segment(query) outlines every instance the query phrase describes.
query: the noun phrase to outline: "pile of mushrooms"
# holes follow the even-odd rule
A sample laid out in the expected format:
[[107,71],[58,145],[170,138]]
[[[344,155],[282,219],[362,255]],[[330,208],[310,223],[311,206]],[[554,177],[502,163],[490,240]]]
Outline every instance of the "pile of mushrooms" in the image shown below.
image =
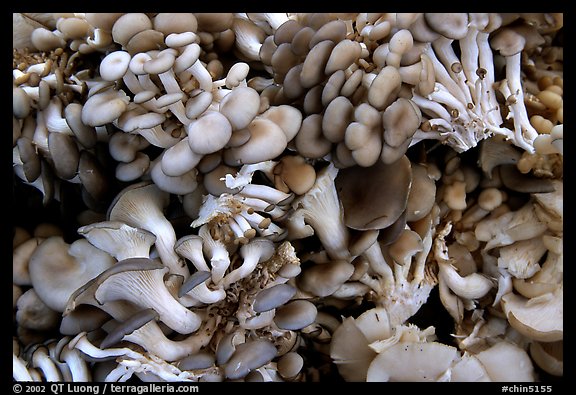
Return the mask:
[[563,13],[533,13],[13,13],[13,151],[14,203],[24,211],[13,223],[13,378],[17,381],[381,381],[551,381],[563,378]]

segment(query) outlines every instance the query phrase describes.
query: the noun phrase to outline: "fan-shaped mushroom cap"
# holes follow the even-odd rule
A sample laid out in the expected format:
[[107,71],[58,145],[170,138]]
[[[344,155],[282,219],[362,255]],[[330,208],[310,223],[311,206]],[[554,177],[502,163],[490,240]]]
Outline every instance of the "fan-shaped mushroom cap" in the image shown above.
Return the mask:
[[537,298],[528,299],[513,293],[508,293],[502,297],[502,308],[508,319],[510,325],[523,335],[533,340],[549,342],[563,340],[563,299],[562,288],[551,294],[541,296],[539,301]]
[[241,145],[225,149],[224,154],[224,159],[225,163],[231,166],[235,166],[243,164],[252,164],[273,159],[282,153],[287,146],[287,142],[286,135],[281,127],[272,121],[264,118],[256,118],[248,125],[247,130],[249,131],[250,137],[248,141]]
[[136,228],[141,228],[153,233],[156,237],[155,245],[162,261],[174,274],[180,274],[187,278],[189,271],[184,261],[175,253],[174,248],[176,241],[176,235],[171,223],[165,217],[163,211],[169,202],[169,194],[148,181],[134,184],[126,188],[119,193],[109,207],[107,215],[109,221],[118,221]]
[[382,229],[392,225],[406,209],[412,178],[411,164],[408,158],[404,155],[401,159],[391,164],[386,164],[380,161],[373,166],[366,168],[355,166],[340,170],[335,180],[336,187],[344,209],[345,222],[348,227],[359,230]]
[[257,91],[249,87],[239,87],[234,89],[224,97],[220,103],[219,109],[220,113],[228,119],[233,130],[237,130],[245,128],[252,122],[258,113],[260,106],[260,97]]
[[30,259],[29,267],[32,284],[38,295],[49,308],[63,313],[70,296],[77,289],[88,281],[96,277],[105,270],[113,266],[114,260],[111,256],[95,247],[86,240],[80,239],[68,245],[61,236],[53,236],[43,241],[36,249]]

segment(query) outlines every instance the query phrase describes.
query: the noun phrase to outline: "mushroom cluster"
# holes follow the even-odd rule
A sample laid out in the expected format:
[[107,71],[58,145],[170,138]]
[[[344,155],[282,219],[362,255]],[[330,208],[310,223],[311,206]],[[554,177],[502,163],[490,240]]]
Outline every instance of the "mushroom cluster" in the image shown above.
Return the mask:
[[563,378],[563,13],[13,13],[13,151],[14,201],[30,218],[13,223],[13,378],[17,381],[481,381],[543,381]]

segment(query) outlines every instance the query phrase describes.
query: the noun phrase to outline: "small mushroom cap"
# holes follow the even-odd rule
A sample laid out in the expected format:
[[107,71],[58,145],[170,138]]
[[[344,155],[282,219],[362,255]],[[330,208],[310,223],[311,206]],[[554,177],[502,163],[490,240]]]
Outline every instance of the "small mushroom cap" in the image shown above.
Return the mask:
[[78,174],[84,190],[94,199],[101,202],[106,196],[109,190],[108,180],[105,172],[96,156],[87,150],[81,150],[78,168]]
[[428,174],[426,167],[416,163],[411,163],[412,173],[412,182],[407,202],[406,213],[406,222],[412,222],[417,221],[425,217],[430,211],[435,203],[436,193],[436,186],[435,182]]
[[323,116],[319,114],[312,114],[303,119],[301,127],[294,140],[294,144],[299,154],[306,158],[311,158],[313,159],[320,158],[329,153],[332,147],[332,142],[324,137],[322,129]]
[[60,313],[49,308],[38,296],[34,289],[35,288],[30,288],[19,297],[16,303],[16,322],[21,326],[30,329],[41,331],[48,331],[54,329],[58,326],[60,318]]
[[254,302],[253,309],[258,313],[268,311],[277,308],[290,300],[296,293],[296,288],[288,284],[278,284],[272,287],[264,289],[257,294]]
[[27,117],[31,110],[31,100],[27,93],[23,89],[18,87],[13,87],[13,113],[15,117],[19,119],[23,119]]
[[349,125],[354,115],[354,107],[348,98],[340,96],[330,102],[326,108],[322,120],[322,130],[325,138],[333,143],[337,143],[344,140],[347,126]]
[[422,116],[421,112],[418,106],[414,104],[411,100],[399,97],[396,101],[386,108],[382,115],[382,125],[384,129],[384,140],[390,147],[398,147],[407,140],[411,138],[419,127],[421,122]]
[[97,136],[95,128],[84,124],[81,119],[83,105],[76,103],[70,103],[65,107],[64,112],[66,121],[73,133],[77,141],[84,147],[89,149],[94,147],[97,142]]
[[306,162],[303,156],[295,155],[293,156],[284,156],[274,168],[275,180],[274,179],[276,188],[284,192],[288,193],[291,191],[298,195],[303,195],[312,188],[316,180],[316,172],[313,166]]
[[563,376],[563,349],[564,351],[563,341],[556,342],[549,342],[545,343],[539,342],[532,342],[529,349],[530,355],[538,367],[550,374],[559,377]]
[[108,90],[91,96],[84,104],[82,111],[82,122],[89,126],[102,126],[111,122],[119,118],[126,109],[130,99],[123,90]]
[[186,128],[188,135],[188,142],[192,151],[198,154],[208,154],[221,150],[228,142],[232,135],[232,126],[225,114],[215,111],[207,111],[196,120],[191,122]]
[[337,19],[328,22],[324,24],[319,28],[311,39],[309,43],[309,48],[313,48],[317,44],[325,40],[329,40],[335,43],[338,43],[345,39],[347,29],[346,24],[343,20]]
[[61,133],[49,133],[48,138],[48,146],[53,162],[56,175],[63,179],[69,180],[76,176],[80,160],[80,154],[75,140],[69,135]]
[[[29,138],[25,136],[21,136],[16,142],[17,150],[21,161],[23,162],[22,167],[25,176],[27,181],[33,181],[37,179],[41,174],[41,170],[42,166],[40,158],[36,150],[36,147],[33,141]],[[49,137],[51,134],[55,134],[50,132]]]
[[197,20],[198,26],[198,31],[203,32],[215,33],[224,31],[231,28],[234,20],[234,13],[194,13]]
[[289,330],[299,330],[311,324],[315,321],[318,312],[316,307],[312,302],[305,300],[294,300],[276,309],[276,313],[274,318],[274,322],[280,329]]
[[125,51],[114,51],[105,56],[100,63],[99,67],[100,75],[104,80],[109,81],[115,81],[121,79],[125,74],[128,68],[131,58],[130,54]]
[[502,308],[507,317],[509,322],[512,327],[525,336],[533,340],[547,342],[563,340],[563,302],[562,289],[551,294],[548,294],[549,298],[539,303],[528,303],[532,299],[528,299],[513,293],[508,293],[502,297]]
[[425,13],[424,16],[426,22],[429,27],[436,32],[441,34],[446,37],[455,40],[459,40],[464,38],[468,32],[468,27],[469,19],[467,13]]
[[243,164],[252,164],[273,159],[281,154],[287,146],[286,136],[282,128],[272,121],[264,118],[255,118],[248,126],[248,130],[250,134],[250,139],[245,143],[239,146],[229,148],[224,151],[224,159],[225,163],[231,166],[235,166]]
[[109,348],[122,340],[124,336],[129,334],[140,328],[151,321],[158,318],[158,314],[154,309],[148,308],[137,312],[131,316],[125,321],[114,327],[102,341],[98,347],[102,349]]
[[178,361],[177,365],[180,370],[185,371],[201,369],[205,369],[215,365],[216,362],[214,354],[207,351],[202,351],[190,355]]
[[340,170],[335,180],[336,187],[344,209],[345,222],[348,227],[359,230],[382,229],[392,225],[406,209],[412,178],[411,164],[409,159],[404,155],[397,161],[391,164],[386,164],[379,160],[374,166],[366,168],[355,166]]
[[150,248],[156,242],[156,236],[150,232],[143,229],[133,227],[119,221],[103,221],[83,226],[78,229],[78,233],[86,238],[91,244],[115,257],[119,261],[133,257],[148,257]]
[[89,332],[101,328],[104,323],[110,320],[110,315],[103,310],[97,307],[86,304],[78,306],[72,311],[66,314],[63,314],[60,324],[59,330],[62,335],[72,335],[74,336],[82,332]]
[[249,342],[243,343],[237,346],[235,351],[224,367],[224,372],[227,378],[232,380],[244,377],[251,371],[260,367],[268,363],[276,356],[277,352],[276,348],[272,343],[267,340],[255,340]]
[[278,106],[272,106],[259,116],[263,117],[272,121],[282,128],[285,133],[287,142],[290,142],[296,135],[300,129],[302,122],[302,113],[295,107],[288,105],[282,105]]
[[354,265],[343,260],[336,260],[328,263],[318,264],[305,268],[301,274],[297,277],[297,284],[299,288],[314,295],[322,297],[328,296],[335,292],[339,287],[351,277],[354,272]]
[[530,175],[521,173],[515,165],[506,164],[499,166],[499,172],[503,185],[512,191],[524,193],[549,193],[555,190],[553,182],[551,180],[534,177]]
[[310,88],[322,82],[326,77],[324,73],[325,68],[332,51],[335,46],[334,42],[330,40],[324,40],[314,45],[314,46],[307,55],[304,61],[302,70],[300,76],[300,81],[303,88]]
[[232,126],[233,130],[237,130],[245,128],[252,122],[258,113],[260,106],[260,97],[257,91],[249,87],[237,87],[224,97],[220,103],[219,109],[220,113],[226,117]]
[[279,373],[283,378],[288,379],[292,378],[298,375],[302,369],[304,365],[304,360],[302,356],[296,352],[288,352],[279,359],[277,363],[277,368]]
[[115,21],[111,31],[114,42],[126,47],[131,38],[135,36],[138,33],[148,29],[152,29],[152,23],[149,17],[143,13],[128,13],[123,15]]
[[211,278],[211,271],[198,271],[193,273],[190,277],[183,282],[177,295],[181,298],[191,290],[202,283]]

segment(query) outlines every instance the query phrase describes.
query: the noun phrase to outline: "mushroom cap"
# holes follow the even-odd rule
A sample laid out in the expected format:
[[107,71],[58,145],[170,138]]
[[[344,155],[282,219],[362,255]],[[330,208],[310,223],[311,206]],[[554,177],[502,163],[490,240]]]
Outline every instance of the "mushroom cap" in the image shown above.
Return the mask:
[[345,223],[348,227],[359,230],[382,229],[391,225],[399,218],[406,208],[412,181],[411,161],[404,155],[397,161],[391,164],[386,164],[380,161],[373,166],[366,168],[355,166],[340,170],[335,180],[335,184],[343,206]]
[[469,18],[467,13],[425,13],[424,16],[426,22],[429,27],[436,32],[441,34],[446,37],[455,40],[459,40],[465,37],[468,32],[468,28]]
[[317,314],[317,308],[313,303],[307,300],[300,299],[292,301],[276,309],[276,313],[274,317],[274,322],[280,329],[289,330],[299,330],[311,324],[315,321]]
[[300,129],[302,122],[302,113],[295,107],[288,105],[281,105],[277,106],[272,106],[259,116],[272,121],[282,128],[285,133],[287,142],[290,142],[296,135]]
[[332,335],[332,339],[330,343],[330,356],[336,364],[338,371],[346,381],[351,381],[355,382],[366,381],[366,375],[371,362],[377,354],[368,346],[369,342],[364,334],[357,326],[353,317],[348,317],[343,320],[342,324],[338,326]]
[[490,46],[495,50],[499,51],[502,56],[511,56],[521,52],[524,48],[526,41],[524,37],[517,32],[509,28],[504,27],[494,33],[490,37]]
[[396,96],[397,92],[400,88],[402,83],[402,78],[397,68],[392,66],[385,66],[372,81],[368,90],[368,102],[375,108],[379,110],[384,110],[387,106]]
[[454,347],[449,346],[436,342],[425,343],[417,342],[400,342],[391,346],[376,356],[370,365],[367,374],[367,381],[372,382],[395,381],[413,382],[416,381],[437,381],[458,357],[458,350]]
[[112,89],[92,95],[84,104],[82,111],[82,122],[89,126],[103,126],[119,118],[126,109],[130,99],[123,90],[115,90]]
[[93,246],[86,240],[80,239],[68,245],[61,236],[53,236],[43,241],[36,249],[30,259],[29,267],[32,284],[38,295],[47,306],[56,311],[63,312],[70,296],[81,286],[107,269],[113,266],[114,260],[111,256]]
[[390,147],[398,147],[413,136],[416,131],[419,127],[422,119],[422,115],[418,106],[414,104],[411,100],[403,98],[399,98],[386,108],[382,115],[382,125],[384,129],[384,140]]
[[343,260],[334,260],[332,262],[317,264],[304,268],[302,272],[296,279],[298,287],[304,291],[320,297],[330,296],[333,293],[353,275],[354,271],[354,265]]
[[534,368],[531,360],[526,351],[518,346],[506,341],[502,341],[493,345],[489,348],[478,353],[475,356],[482,364],[486,370],[491,380],[499,382],[507,381],[516,382],[530,382],[534,381]]
[[563,340],[563,297],[562,290],[557,290],[553,294],[549,294],[550,298],[540,303],[528,303],[532,299],[528,299],[513,293],[508,293],[502,297],[502,308],[508,319],[511,326],[519,332],[530,339],[537,341],[549,342]]
[[157,13],[153,20],[154,31],[155,30],[160,32],[167,36],[172,33],[197,32],[198,24],[196,17],[193,13]]
[[38,296],[34,289],[35,288],[30,288],[19,297],[16,303],[16,321],[18,325],[26,328],[41,331],[49,331],[56,328],[59,323],[60,317],[59,313],[49,308]]
[[225,149],[224,154],[224,160],[226,164],[233,166],[244,164],[252,164],[269,160],[274,159],[284,151],[288,143],[283,129],[274,122],[264,118],[255,118],[248,126],[250,137],[247,142],[239,146]]
[[330,55],[325,67],[325,74],[330,75],[339,70],[345,70],[357,60],[359,59],[362,51],[362,47],[358,42],[347,39],[337,42]]
[[221,100],[219,108],[220,113],[228,119],[234,131],[245,128],[252,122],[258,113],[260,106],[260,97],[257,91],[249,87],[238,87],[234,89]]
[[291,191],[298,195],[303,195],[312,188],[316,180],[316,172],[313,166],[306,162],[302,156],[296,155],[292,155],[288,156],[284,156],[274,168],[275,179],[274,179],[276,188],[281,190],[287,193]]
[[261,339],[239,344],[224,367],[224,373],[228,379],[239,379],[246,376],[249,372],[266,364],[272,360],[277,354],[276,348],[270,341]]
[[188,135],[188,143],[193,152],[200,154],[209,154],[221,150],[228,142],[232,135],[232,125],[224,114],[217,111],[206,111],[196,120],[191,122],[186,128]]
[[436,183],[428,174],[426,167],[417,163],[411,162],[412,176],[412,182],[408,197],[406,211],[406,222],[413,222],[423,218],[429,213],[435,203],[436,193]]
[[156,236],[150,232],[143,229],[133,227],[119,221],[103,221],[83,226],[78,229],[78,233],[86,238],[91,244],[115,257],[118,261],[132,257],[148,257],[150,248],[156,242]]
[[115,81],[121,79],[125,74],[128,69],[130,63],[131,57],[128,52],[119,50],[111,52],[102,59],[99,66],[100,75],[104,80],[109,81]]
[[53,162],[56,175],[63,179],[69,180],[76,176],[80,160],[80,153],[77,145],[74,139],[69,135],[61,133],[49,133],[48,138],[48,146]]
[[296,293],[296,288],[288,284],[278,284],[276,285],[261,291],[256,295],[253,307],[255,312],[260,313],[274,309],[289,301]]
[[84,124],[81,118],[83,105],[79,103],[70,103],[65,107],[64,112],[66,121],[73,133],[77,141],[85,148],[89,149],[94,147],[97,142],[97,136],[95,128]]
[[300,74],[300,81],[303,88],[310,88],[322,82],[327,77],[324,73],[325,68],[335,44],[332,40],[325,40],[315,44],[307,55],[304,61],[302,70]]
[[128,13],[123,15],[115,21],[111,31],[114,42],[126,47],[131,38],[135,36],[138,33],[148,29],[152,29],[152,22],[146,14],[142,13]]

